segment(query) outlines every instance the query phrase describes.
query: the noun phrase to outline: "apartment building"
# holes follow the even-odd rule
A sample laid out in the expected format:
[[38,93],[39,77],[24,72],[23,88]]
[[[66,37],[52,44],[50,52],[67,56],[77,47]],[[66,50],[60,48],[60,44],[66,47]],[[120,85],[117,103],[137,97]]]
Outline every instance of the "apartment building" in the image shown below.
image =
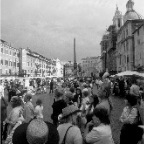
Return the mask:
[[20,63],[19,58],[20,54],[19,49],[13,47],[7,42],[3,40],[0,40],[0,76],[6,76],[8,75],[15,76],[19,75],[19,69]]

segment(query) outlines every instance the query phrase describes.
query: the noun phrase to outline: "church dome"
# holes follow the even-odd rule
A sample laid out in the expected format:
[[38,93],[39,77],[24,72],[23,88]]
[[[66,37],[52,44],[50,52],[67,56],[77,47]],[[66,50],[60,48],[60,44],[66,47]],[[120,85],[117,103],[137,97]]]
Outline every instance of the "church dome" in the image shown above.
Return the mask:
[[124,23],[128,20],[142,19],[142,16],[140,15],[133,9],[134,3],[132,0],[129,0],[126,5],[127,9],[127,11],[124,16]]

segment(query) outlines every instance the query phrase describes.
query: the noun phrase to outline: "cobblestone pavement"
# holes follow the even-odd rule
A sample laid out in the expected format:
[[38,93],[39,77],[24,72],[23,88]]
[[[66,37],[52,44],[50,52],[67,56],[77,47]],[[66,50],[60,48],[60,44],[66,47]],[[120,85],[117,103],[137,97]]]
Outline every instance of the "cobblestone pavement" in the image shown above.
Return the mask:
[[119,144],[120,131],[122,126],[122,124],[119,120],[120,116],[125,105],[124,103],[124,99],[122,99],[116,96],[113,96],[111,97],[113,105],[113,109],[111,115],[111,124],[113,137],[115,144]]

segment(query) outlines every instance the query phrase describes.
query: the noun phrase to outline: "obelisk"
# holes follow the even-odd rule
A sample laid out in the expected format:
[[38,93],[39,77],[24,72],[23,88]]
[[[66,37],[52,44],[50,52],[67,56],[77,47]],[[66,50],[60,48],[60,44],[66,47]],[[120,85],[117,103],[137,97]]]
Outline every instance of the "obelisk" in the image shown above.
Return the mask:
[[74,37],[74,75],[77,76],[77,68],[76,55],[76,41]]

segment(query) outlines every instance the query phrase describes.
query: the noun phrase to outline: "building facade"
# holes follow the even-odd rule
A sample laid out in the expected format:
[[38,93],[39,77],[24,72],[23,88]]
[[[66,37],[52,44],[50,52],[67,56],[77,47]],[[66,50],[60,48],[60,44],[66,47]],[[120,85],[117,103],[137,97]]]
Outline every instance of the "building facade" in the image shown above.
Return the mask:
[[101,61],[100,56],[96,57],[91,57],[83,58],[82,61],[81,65],[83,74],[85,76],[91,76],[92,73],[96,75],[98,75],[102,68],[101,67]]
[[20,54],[19,49],[13,47],[7,42],[3,40],[0,40],[0,50],[1,48],[0,53],[0,76],[10,76],[8,75],[14,76],[18,76],[19,74],[19,69],[20,63],[19,58]]
[[123,18],[122,14],[119,10],[117,6],[116,8],[115,15],[114,14],[113,20],[113,24],[109,26],[107,30],[106,29],[106,33],[103,36],[101,43],[100,42],[101,48],[101,53],[102,67],[102,71],[104,72],[109,71],[110,74],[115,74],[116,72],[116,47],[117,35],[117,31],[119,30],[123,23],[122,18]]
[[107,59],[108,43],[109,43],[109,34],[107,33],[103,35],[102,40],[100,43],[101,47],[101,57],[102,67],[102,71],[106,71],[107,69],[108,62]]
[[132,71],[135,70],[135,49],[133,32],[141,25],[143,21],[141,16],[134,10],[133,5],[134,7],[134,2],[131,0],[129,0],[126,5],[127,10],[123,18],[124,23],[123,25],[118,32],[117,39],[117,50],[116,54],[117,64],[117,72],[125,71],[128,70]]
[[20,73],[25,76],[30,77],[39,77],[37,76],[43,77],[50,76],[51,72],[51,60],[46,58],[43,56],[37,53],[32,51],[29,49],[21,49],[21,64]]
[[56,76],[59,77],[63,77],[63,65],[59,59],[57,57],[56,62]]
[[143,24],[138,27],[133,33],[134,37],[134,45],[135,49],[134,50],[135,60],[134,62],[135,70],[142,72],[144,72],[144,21]]

